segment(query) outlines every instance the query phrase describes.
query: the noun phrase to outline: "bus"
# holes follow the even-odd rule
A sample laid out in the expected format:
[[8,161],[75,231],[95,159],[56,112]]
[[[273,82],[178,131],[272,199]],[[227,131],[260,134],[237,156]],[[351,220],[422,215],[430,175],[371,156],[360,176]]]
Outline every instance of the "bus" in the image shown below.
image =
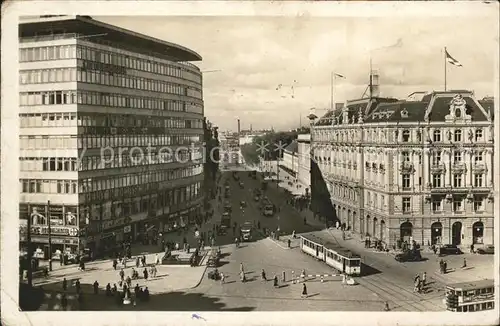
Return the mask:
[[448,311],[459,312],[473,312],[477,311],[490,310],[494,309],[494,279],[484,279],[484,280],[465,282],[455,283],[446,285],[445,303]]

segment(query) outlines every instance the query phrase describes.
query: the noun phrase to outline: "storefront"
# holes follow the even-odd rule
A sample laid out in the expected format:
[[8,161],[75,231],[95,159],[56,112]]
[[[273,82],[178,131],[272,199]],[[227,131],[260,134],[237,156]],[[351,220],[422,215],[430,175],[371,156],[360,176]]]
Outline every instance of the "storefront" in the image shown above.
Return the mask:
[[[51,246],[52,255],[63,253],[71,253],[75,254],[79,252],[79,244],[78,229],[69,227],[59,227],[51,226]],[[31,232],[31,240],[33,253],[37,250],[41,253],[39,258],[44,259],[49,259],[49,245],[48,226],[33,226]],[[27,225],[20,225],[20,234],[21,250],[26,251],[27,249]]]

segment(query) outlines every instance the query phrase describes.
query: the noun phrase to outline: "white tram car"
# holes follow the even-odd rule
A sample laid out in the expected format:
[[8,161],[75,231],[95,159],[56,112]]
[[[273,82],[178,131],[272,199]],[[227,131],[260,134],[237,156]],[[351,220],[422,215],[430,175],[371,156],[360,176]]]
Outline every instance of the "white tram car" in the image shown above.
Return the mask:
[[310,234],[305,235],[301,235],[301,241],[300,245],[303,252],[312,256],[319,260],[324,261],[326,264],[347,275],[353,276],[357,276],[361,275],[361,258],[358,254],[354,253],[349,250],[330,242],[326,242],[317,236]]

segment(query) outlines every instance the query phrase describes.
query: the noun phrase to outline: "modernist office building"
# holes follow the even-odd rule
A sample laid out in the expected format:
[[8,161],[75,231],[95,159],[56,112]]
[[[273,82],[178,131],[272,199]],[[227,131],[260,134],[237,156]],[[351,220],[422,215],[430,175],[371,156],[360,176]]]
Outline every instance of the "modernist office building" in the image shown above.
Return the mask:
[[50,216],[53,250],[80,250],[86,247],[97,252],[129,237],[135,238],[183,224],[201,212],[203,200],[203,170],[202,157],[203,123],[202,74],[197,66],[187,62],[202,60],[198,54],[187,48],[103,23],[86,16],[57,16],[21,20],[20,29],[20,191],[21,240],[24,240],[26,219],[36,210],[42,217],[33,218],[33,244],[47,253],[47,216]]
[[459,91],[415,93],[405,100],[373,97],[347,102],[343,108],[328,113],[316,122],[312,134],[314,162],[318,165],[322,177],[327,185],[334,211],[337,218],[353,231],[380,240],[391,246],[406,240],[414,240],[421,244],[453,244],[466,246],[493,243],[494,206],[493,201],[493,103],[491,99],[478,100],[471,91]]

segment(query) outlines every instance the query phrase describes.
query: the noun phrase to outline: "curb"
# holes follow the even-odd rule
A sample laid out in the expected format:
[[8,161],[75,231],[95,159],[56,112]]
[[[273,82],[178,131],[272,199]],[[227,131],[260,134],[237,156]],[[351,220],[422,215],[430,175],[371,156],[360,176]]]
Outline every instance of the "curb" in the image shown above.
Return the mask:
[[289,248],[280,244],[277,240],[272,239],[271,237],[267,237],[267,239],[271,240],[273,242],[281,248],[285,250],[288,250],[293,248]]
[[197,288],[201,283],[202,282],[207,270],[208,266],[206,265],[202,265],[208,255],[208,250],[200,261],[200,266],[197,267],[204,267],[203,273],[202,271],[199,281],[194,285],[195,286],[180,289],[174,290],[177,291],[185,291]]

